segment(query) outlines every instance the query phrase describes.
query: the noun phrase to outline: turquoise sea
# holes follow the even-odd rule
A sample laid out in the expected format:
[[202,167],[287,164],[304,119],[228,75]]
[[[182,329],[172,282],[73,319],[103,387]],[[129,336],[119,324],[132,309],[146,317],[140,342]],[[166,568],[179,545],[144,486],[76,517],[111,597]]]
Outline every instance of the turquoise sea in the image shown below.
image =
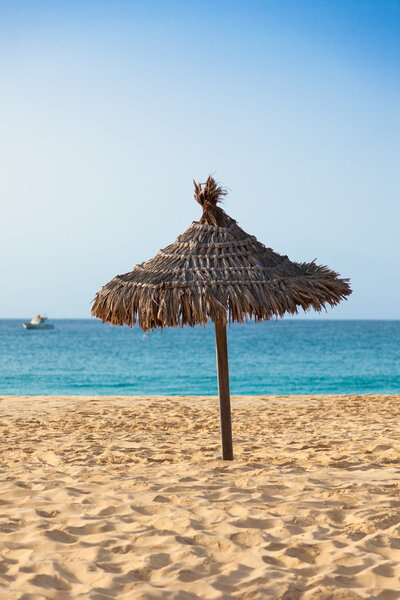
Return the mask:
[[[108,326],[96,320],[52,320],[56,329],[47,331],[23,330],[21,320],[0,320],[0,394],[32,395],[37,394],[111,395],[158,394],[217,394],[214,333],[213,326],[155,331],[144,337],[143,330]],[[400,321],[368,321],[296,320],[284,319],[261,323],[233,324],[228,330],[231,394],[400,393]]]

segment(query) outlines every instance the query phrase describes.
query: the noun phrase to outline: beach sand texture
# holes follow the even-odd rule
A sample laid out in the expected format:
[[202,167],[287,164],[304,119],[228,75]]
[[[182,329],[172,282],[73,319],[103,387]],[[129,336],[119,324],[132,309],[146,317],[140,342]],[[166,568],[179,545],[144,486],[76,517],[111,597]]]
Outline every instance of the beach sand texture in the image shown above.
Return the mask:
[[184,397],[20,397],[0,398],[0,598],[10,600],[81,599],[216,599],[220,598],[310,600],[373,598],[383,600],[400,599],[400,396],[237,397],[232,399],[235,461],[227,464],[212,456],[219,448],[218,400],[214,398]]

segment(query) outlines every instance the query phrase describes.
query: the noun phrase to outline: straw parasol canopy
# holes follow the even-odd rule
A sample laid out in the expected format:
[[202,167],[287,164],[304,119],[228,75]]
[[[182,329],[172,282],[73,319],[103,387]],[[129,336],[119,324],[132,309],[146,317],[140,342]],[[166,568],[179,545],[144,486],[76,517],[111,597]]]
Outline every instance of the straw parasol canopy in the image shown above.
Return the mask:
[[170,245],[159,251],[155,257],[134,267],[132,271],[115,277],[98,292],[93,303],[92,314],[106,322],[133,327],[137,322],[144,331],[157,328],[204,324],[211,320],[216,327],[217,357],[220,394],[221,401],[221,379],[227,379],[227,395],[229,400],[229,379],[220,371],[225,369],[218,361],[219,342],[226,347],[226,324],[232,322],[242,322],[253,318],[258,321],[281,317],[286,313],[295,314],[299,308],[320,310],[329,306],[333,307],[351,293],[348,281],[329,268],[312,263],[296,263],[266,247],[253,236],[245,232],[219,205],[226,192],[210,175],[204,184],[194,182],[196,201],[202,206],[203,212],[199,221],[195,221]]

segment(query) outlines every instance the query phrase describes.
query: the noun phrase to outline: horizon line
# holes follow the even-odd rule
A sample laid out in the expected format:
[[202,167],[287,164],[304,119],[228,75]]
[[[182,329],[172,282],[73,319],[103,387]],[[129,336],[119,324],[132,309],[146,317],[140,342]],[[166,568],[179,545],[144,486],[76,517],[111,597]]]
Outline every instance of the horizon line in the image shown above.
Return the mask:
[[[288,316],[275,319],[267,319],[260,321],[255,321],[255,319],[250,319],[241,323],[233,320],[231,323],[227,322],[227,326],[235,323],[244,324],[251,322],[259,323],[264,322],[275,322],[285,320],[316,321],[400,321],[400,317],[395,318],[387,317],[343,317],[321,319],[317,317],[312,318],[302,317],[298,317],[289,314]],[[83,320],[97,322],[104,324],[111,324],[106,322],[102,322],[99,318],[95,317],[55,317],[48,319],[53,321],[68,320]],[[27,317],[0,317],[0,321],[7,320],[22,320]],[[169,327],[169,326],[164,329],[178,328],[182,328],[181,326],[175,327]],[[213,323],[210,319],[208,322]],[[199,326],[203,324],[195,324]],[[140,325],[136,326],[140,329]],[[120,327],[120,325],[115,325]],[[155,329],[161,328],[159,327]]]

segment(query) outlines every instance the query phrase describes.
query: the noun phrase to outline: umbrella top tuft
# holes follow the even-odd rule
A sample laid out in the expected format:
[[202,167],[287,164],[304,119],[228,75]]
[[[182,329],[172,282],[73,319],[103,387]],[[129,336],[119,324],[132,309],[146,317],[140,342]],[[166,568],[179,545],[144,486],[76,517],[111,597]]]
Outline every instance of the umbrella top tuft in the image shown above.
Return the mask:
[[193,180],[195,189],[194,198],[203,207],[203,214],[200,220],[200,223],[217,226],[226,227],[230,226],[232,222],[237,223],[233,219],[229,217],[221,207],[216,204],[222,202],[222,198],[227,195],[227,190],[218,184],[210,174],[205,183],[197,183]]

